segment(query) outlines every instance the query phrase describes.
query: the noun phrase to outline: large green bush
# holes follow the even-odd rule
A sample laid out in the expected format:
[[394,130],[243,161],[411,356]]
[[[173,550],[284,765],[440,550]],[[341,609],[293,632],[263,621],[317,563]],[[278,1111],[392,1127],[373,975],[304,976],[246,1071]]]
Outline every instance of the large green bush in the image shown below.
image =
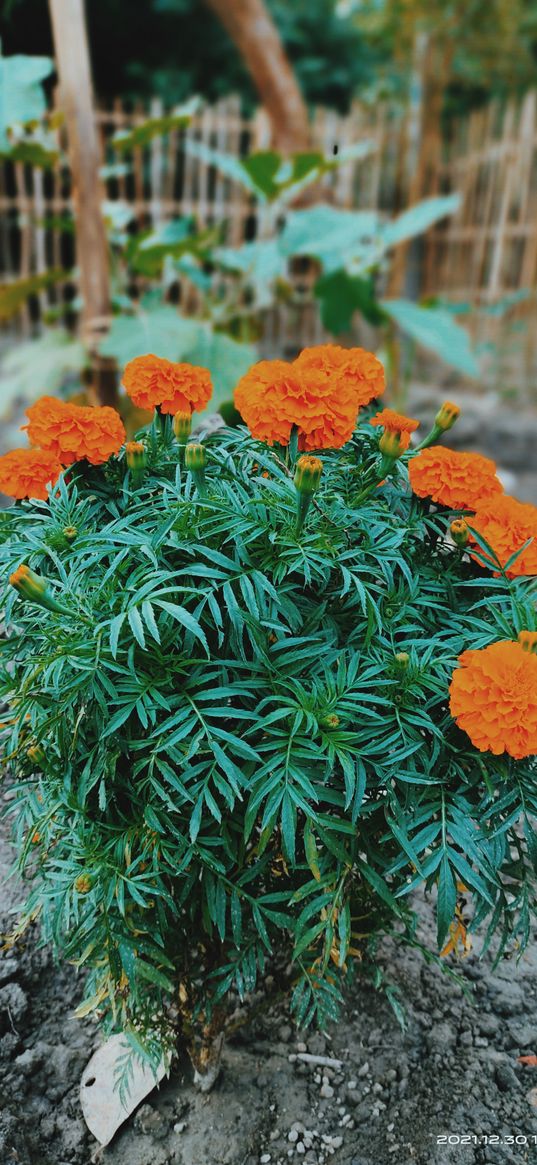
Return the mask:
[[[12,709],[4,725],[6,759],[16,774],[16,798],[8,804],[16,825],[20,871],[29,890],[18,931],[38,918],[44,940],[87,971],[83,1011],[96,1010],[108,1030],[122,1029],[153,1055],[172,1050],[179,1030],[201,1074],[207,1073],[230,1007],[263,984],[269,968],[277,987],[287,989],[299,1025],[335,1016],[345,980],[357,962],[380,983],[375,947],[379,936],[388,932],[417,945],[413,888],[436,885],[439,949],[456,921],[460,886],[474,903],[473,925],[486,924],[486,941],[525,943],[530,931],[537,847],[531,820],[537,808],[534,761],[479,753],[449,715],[448,688],[461,651],[509,638],[535,625],[534,581],[493,573],[454,544],[448,532],[453,513],[414,496],[408,487],[407,458],[380,457],[378,431],[363,421],[345,448],[322,453],[321,483],[304,504],[304,471],[295,472],[293,449],[268,449],[242,429],[220,429],[183,454],[168,419],[158,417],[143,438],[142,469],[123,450],[101,467],[78,463],[44,501],[20,501],[2,513],[2,600],[5,616],[0,690]],[[7,581],[23,562],[45,583],[28,576],[20,594]]]

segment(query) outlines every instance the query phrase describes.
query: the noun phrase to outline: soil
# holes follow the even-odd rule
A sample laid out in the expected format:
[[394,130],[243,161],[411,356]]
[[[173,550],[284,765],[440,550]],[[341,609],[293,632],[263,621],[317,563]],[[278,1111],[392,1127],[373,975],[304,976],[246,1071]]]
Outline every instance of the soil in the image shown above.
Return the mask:
[[[100,1041],[95,1023],[72,1018],[81,994],[81,978],[71,966],[57,966],[47,951],[39,950],[35,935],[24,947],[2,955],[0,969],[0,1165],[89,1165],[93,1160],[109,1165],[302,1165],[503,1165],[537,1161],[537,1068],[520,1065],[518,1056],[537,1054],[537,943],[517,963],[505,959],[491,975],[490,956],[478,959],[478,938],[471,954],[456,966],[467,990],[437,968],[425,965],[419,954],[387,941],[381,951],[386,973],[400,988],[407,1014],[407,1029],[402,1032],[385,997],[359,981],[351,988],[341,1022],[325,1032],[297,1033],[281,1007],[239,1031],[226,1049],[222,1075],[215,1089],[207,1097],[195,1092],[186,1062],[146,1099],[105,1150],[100,1150],[83,1122],[78,1096],[81,1071]],[[8,913],[20,897],[20,888],[12,879],[4,884],[2,930],[9,929],[12,916]],[[324,1067],[301,1060],[303,1053],[341,1060],[341,1067]],[[421,904],[422,932],[433,941],[431,905]],[[0,871],[6,875],[12,856],[7,840],[0,841]]]

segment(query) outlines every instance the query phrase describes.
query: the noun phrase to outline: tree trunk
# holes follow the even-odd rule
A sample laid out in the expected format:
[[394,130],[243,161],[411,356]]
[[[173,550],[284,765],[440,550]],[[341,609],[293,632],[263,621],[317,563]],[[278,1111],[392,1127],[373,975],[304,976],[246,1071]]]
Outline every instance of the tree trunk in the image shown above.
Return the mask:
[[309,148],[310,138],[307,108],[292,68],[284,50],[278,31],[262,0],[205,0],[208,5],[223,24],[242,57],[261,99],[271,119],[274,147],[285,154],[304,151]]
[[100,360],[97,350],[98,342],[109,325],[110,302],[108,248],[102,212],[103,191],[100,176],[101,157],[93,107],[90,61],[83,0],[49,0],[60,89],[60,100],[66,123],[75,220],[77,262],[80,270],[80,289],[83,300],[82,317],[82,335],[90,356],[92,375],[92,391],[98,403],[116,403],[117,386],[108,361]]

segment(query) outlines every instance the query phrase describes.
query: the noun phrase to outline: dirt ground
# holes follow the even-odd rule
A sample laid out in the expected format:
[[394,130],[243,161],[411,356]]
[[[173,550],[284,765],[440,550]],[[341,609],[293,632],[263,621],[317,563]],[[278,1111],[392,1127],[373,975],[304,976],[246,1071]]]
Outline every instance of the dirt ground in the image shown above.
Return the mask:
[[[467,986],[468,999],[455,982],[416,955],[387,942],[382,952],[385,969],[400,988],[407,1012],[407,1029],[402,1032],[386,999],[364,984],[354,984],[340,1023],[324,1033],[297,1034],[283,1010],[276,1010],[240,1033],[227,1048],[221,1081],[208,1097],[195,1093],[186,1063],[142,1104],[106,1149],[99,1152],[82,1119],[78,1096],[80,1074],[100,1040],[94,1022],[74,1020],[72,1013],[81,995],[81,980],[72,966],[59,967],[31,940],[24,949],[5,954],[0,961],[0,1165],[86,1165],[95,1160],[105,1165],[308,1165],[517,1165],[537,1161],[537,1069],[518,1064],[520,1054],[537,1054],[537,945],[518,964],[506,959],[491,976],[489,958],[479,961],[476,948],[459,968]],[[4,931],[10,927],[9,909],[20,899],[20,887],[12,880],[3,885],[1,926]],[[340,1059],[342,1067],[324,1068],[300,1061],[303,1052]],[[5,876],[12,856],[6,838],[0,843],[0,870]],[[431,929],[431,907],[424,907],[423,932]]]

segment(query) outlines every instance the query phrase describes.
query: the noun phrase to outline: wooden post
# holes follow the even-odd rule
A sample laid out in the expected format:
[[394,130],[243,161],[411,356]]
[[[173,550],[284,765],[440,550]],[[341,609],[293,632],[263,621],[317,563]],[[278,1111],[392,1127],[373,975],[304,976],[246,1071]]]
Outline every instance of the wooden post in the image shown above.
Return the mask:
[[90,61],[83,0],[49,0],[60,89],[61,106],[65,117],[74,206],[77,260],[80,272],[80,289],[83,300],[82,319],[82,334],[90,356],[93,394],[98,403],[116,403],[116,375],[113,363],[98,357],[97,346],[109,323],[110,305],[108,250],[101,205],[103,194],[100,173],[101,160],[93,104]]

